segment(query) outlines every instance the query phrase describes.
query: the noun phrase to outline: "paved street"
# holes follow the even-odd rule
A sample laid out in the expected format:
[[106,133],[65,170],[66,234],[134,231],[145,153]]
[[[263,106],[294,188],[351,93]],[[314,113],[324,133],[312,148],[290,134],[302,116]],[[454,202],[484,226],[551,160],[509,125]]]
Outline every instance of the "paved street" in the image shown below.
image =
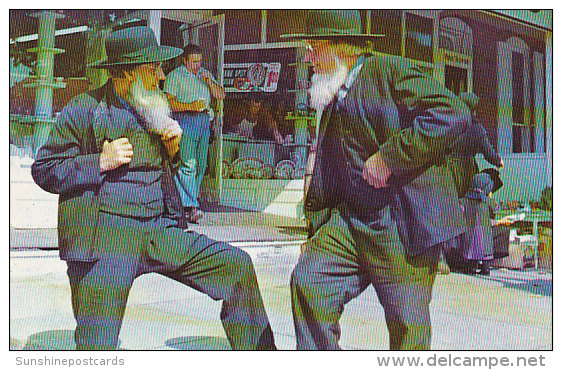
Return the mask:
[[[552,275],[526,271],[493,270],[491,277],[479,277],[454,274],[437,276],[431,309],[434,330],[432,348],[438,350],[525,350],[550,349],[552,341]],[[146,350],[229,349],[228,343],[219,320],[220,304],[198,292],[159,275],[149,274],[136,280],[132,289],[120,337],[122,349]],[[65,264],[58,259],[58,250],[18,250],[10,253],[10,343],[12,349],[72,349],[74,345],[72,339],[74,324],[70,302],[70,292],[65,272]],[[300,242],[267,243],[267,242],[237,243],[252,256],[265,304],[279,349],[290,350],[295,348],[288,283],[291,270],[297,261],[300,249]],[[357,299],[348,304],[341,321],[342,331],[341,345],[345,349],[388,349],[388,341],[382,308],[378,301],[371,287]]]
[[[525,350],[552,349],[552,275],[530,271],[493,270],[490,277],[470,276],[455,273],[437,276],[431,308],[433,328],[432,348],[438,350]],[[72,349],[74,345],[72,337],[75,323],[72,313],[65,263],[58,259],[56,229],[10,229],[10,344],[13,349]],[[192,229],[212,238],[229,242],[247,251],[253,259],[259,283],[278,347],[287,351],[296,348],[290,301],[289,278],[300,252],[300,247],[306,236],[303,220],[209,204],[205,204],[206,217]],[[148,274],[137,279],[132,288],[120,336],[121,348],[135,350],[230,349],[219,319],[221,304],[194,290],[157,274]],[[341,346],[345,349],[388,349],[388,339],[382,306],[378,302],[374,289],[370,288],[346,306],[341,322],[342,332]]]

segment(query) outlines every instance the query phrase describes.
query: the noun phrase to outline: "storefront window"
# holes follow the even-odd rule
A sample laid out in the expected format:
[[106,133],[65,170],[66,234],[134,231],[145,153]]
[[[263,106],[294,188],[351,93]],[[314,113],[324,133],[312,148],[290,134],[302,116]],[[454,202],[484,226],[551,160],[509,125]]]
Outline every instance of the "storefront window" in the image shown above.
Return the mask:
[[223,152],[223,178],[250,179],[276,179],[299,178],[304,157],[301,149],[306,143],[297,143],[299,137],[295,130],[297,126],[297,116],[303,119],[301,114],[295,112],[295,68],[296,48],[254,48],[250,50],[229,50],[225,52],[224,79],[226,97],[224,101]]
[[183,35],[185,34],[179,28],[185,24],[181,21],[177,21],[165,18],[161,18],[161,25],[160,44],[164,45],[176,47],[183,48],[184,44],[184,40]]
[[445,65],[445,87],[457,95],[461,92],[467,91],[468,72],[466,69],[453,66],[449,65]]
[[374,50],[383,53],[397,55],[401,55],[401,45],[402,11],[389,9],[380,9],[378,10],[371,10],[371,34],[384,34],[385,37],[375,40]]
[[459,19],[451,17],[447,17],[439,20],[439,48],[448,51],[470,57],[472,54],[472,31],[468,25]]
[[278,99],[280,94],[284,100],[295,95],[289,91],[295,89],[295,48],[254,48],[246,50],[226,50],[224,60],[224,86],[228,97],[238,97],[239,94],[246,94],[259,92],[268,95],[270,99]]
[[298,157],[299,147],[295,142],[295,121],[288,112],[293,113],[289,103],[282,99],[271,99],[265,94],[246,94],[248,96],[226,99],[224,111],[223,144],[223,178],[283,179],[288,178],[298,178],[301,174],[296,172],[302,164]]
[[297,33],[306,33],[306,10],[268,10],[267,14],[266,38],[269,43],[287,41],[286,39],[281,39],[279,35]]
[[433,61],[433,21],[434,20],[409,13],[405,13],[405,57],[425,62],[432,63]]
[[524,124],[524,57],[522,53],[516,52],[512,52],[512,81],[513,85],[512,112],[512,120],[514,124]]
[[534,126],[529,125],[525,125],[525,120],[524,83],[524,57],[523,53],[517,52],[512,52],[512,106],[512,120],[513,124],[512,129],[513,138],[512,143],[512,149],[513,153],[534,152],[535,130]]
[[261,43],[261,28],[262,10],[227,10],[225,13],[225,44],[228,45],[248,44]]

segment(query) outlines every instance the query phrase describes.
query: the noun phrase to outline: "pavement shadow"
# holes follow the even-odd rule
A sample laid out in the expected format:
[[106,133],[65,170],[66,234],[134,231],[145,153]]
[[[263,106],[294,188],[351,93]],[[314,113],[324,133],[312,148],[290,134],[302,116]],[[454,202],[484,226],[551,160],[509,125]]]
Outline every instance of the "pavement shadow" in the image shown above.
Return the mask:
[[542,279],[531,279],[533,280],[526,279],[507,277],[506,278],[500,277],[488,277],[485,279],[496,281],[502,283],[504,287],[509,288],[516,289],[520,291],[525,292],[536,295],[552,296],[552,280]]
[[10,228],[9,232],[10,238],[10,250],[14,251],[19,250],[28,250],[32,249],[43,250],[47,250],[58,249],[58,238],[57,229],[18,229]]
[[506,287],[515,289],[537,295],[552,296],[552,280],[533,279],[535,280],[526,281],[522,284],[515,284],[511,282],[504,282],[504,286]]
[[[74,336],[74,330],[53,330],[49,331],[45,331],[36,333],[29,336],[23,348],[13,348],[13,349],[17,349],[33,351],[64,351],[75,350],[76,346]],[[11,350],[12,348],[12,343],[17,346],[17,340],[11,338],[10,342]],[[117,348],[120,348],[121,341],[118,340]]]
[[200,203],[200,208],[203,212],[216,213],[220,213],[224,212],[229,213],[239,212],[250,213],[259,213],[259,212],[248,210],[243,209],[230,206],[222,205],[218,203],[210,202],[201,200]]
[[306,226],[278,226],[279,231],[281,234],[290,235],[301,235],[305,237],[305,239],[308,234],[308,230]]
[[166,341],[166,345],[169,347],[180,350],[200,350],[217,351],[232,350],[227,338],[221,337],[199,336],[188,336],[184,337],[173,338]]
[[25,350],[45,350],[49,351],[56,350],[75,350],[74,330],[53,330],[49,331],[46,331],[33,334],[29,336],[25,344],[22,349]]

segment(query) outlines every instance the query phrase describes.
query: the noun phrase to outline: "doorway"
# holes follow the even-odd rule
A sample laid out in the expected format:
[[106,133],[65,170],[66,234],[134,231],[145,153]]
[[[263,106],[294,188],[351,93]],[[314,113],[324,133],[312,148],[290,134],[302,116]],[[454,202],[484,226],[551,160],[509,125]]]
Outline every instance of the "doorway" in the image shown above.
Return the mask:
[[445,65],[445,87],[457,95],[461,92],[466,92],[468,89],[468,73],[467,69],[462,68],[449,65]]
[[[220,14],[212,17],[210,19],[195,25],[190,25],[188,33],[189,41],[198,44],[202,50],[202,67],[211,72],[221,86],[224,86],[223,79],[224,51],[224,14]],[[222,100],[213,100],[211,107],[215,113],[213,121],[211,123],[211,135],[209,145],[207,168],[203,182],[200,191],[200,196],[206,200],[212,202],[220,202],[222,198],[223,148],[223,117],[224,105]]]

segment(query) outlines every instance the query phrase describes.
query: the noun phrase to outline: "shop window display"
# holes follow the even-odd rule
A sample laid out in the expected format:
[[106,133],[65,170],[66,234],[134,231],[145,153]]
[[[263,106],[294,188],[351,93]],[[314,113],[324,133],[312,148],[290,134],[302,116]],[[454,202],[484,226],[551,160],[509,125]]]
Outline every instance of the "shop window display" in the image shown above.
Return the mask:
[[[296,158],[295,127],[295,113],[288,108],[288,104],[283,99],[275,100],[268,100],[256,95],[246,98],[225,100],[224,112],[223,145],[223,178],[255,178],[266,179],[277,178],[284,179],[297,178],[300,173],[301,160]],[[309,134],[306,141],[310,141]]]

